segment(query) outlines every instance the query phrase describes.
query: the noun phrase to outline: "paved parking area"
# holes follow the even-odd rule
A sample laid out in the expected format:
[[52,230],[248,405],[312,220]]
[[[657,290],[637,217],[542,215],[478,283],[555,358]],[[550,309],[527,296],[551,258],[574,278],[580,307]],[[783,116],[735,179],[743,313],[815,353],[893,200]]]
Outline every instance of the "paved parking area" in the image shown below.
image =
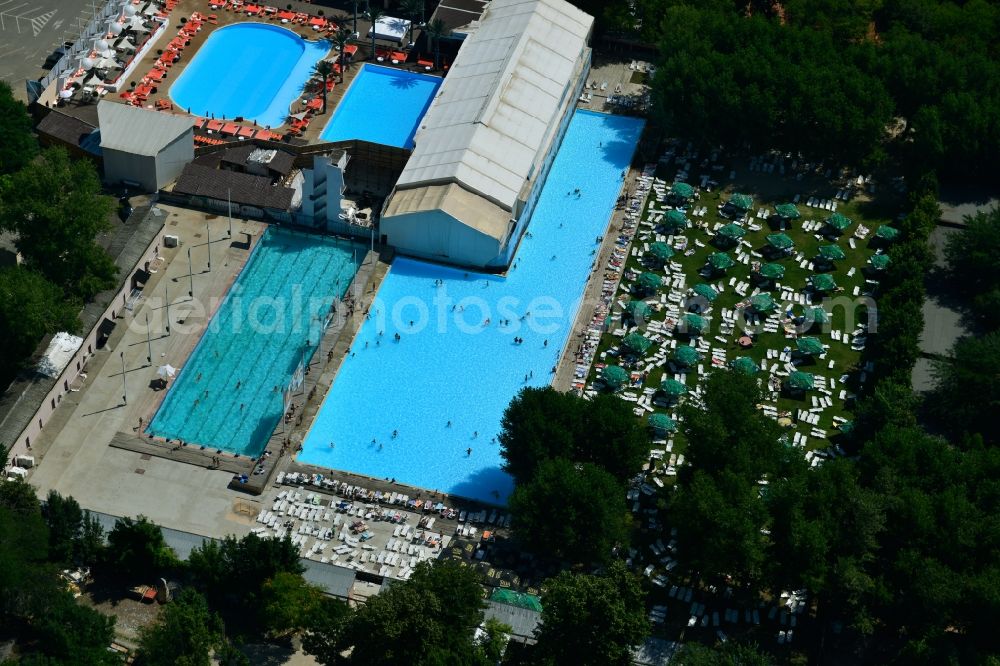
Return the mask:
[[42,67],[47,57],[66,40],[75,41],[84,26],[99,6],[91,0],[0,0],[0,78],[10,83],[16,96],[22,100],[26,99],[25,80],[38,78],[48,72]]

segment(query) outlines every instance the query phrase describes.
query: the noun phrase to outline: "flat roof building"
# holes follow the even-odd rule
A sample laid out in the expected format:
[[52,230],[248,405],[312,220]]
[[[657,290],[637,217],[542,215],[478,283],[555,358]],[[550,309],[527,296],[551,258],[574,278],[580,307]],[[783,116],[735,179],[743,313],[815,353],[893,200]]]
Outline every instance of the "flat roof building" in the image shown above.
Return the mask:
[[193,126],[190,116],[170,114],[103,100],[97,105],[105,179],[110,184],[124,184],[138,187],[147,192],[154,192],[175,179],[194,157]]
[[589,42],[594,19],[563,0],[492,0],[478,24],[474,24],[416,134],[414,150],[383,210],[380,227],[384,240],[404,254],[471,267],[501,269],[507,265],[537,196],[537,184],[543,181],[591,65]]

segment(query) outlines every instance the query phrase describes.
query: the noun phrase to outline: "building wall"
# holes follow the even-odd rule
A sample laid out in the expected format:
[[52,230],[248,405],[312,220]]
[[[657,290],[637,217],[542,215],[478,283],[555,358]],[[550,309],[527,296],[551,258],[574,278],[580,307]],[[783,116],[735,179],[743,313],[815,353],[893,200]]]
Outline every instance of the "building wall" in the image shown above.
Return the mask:
[[104,148],[103,153],[105,182],[114,185],[120,184],[124,181],[137,182],[145,192],[150,192],[158,191],[156,157],[136,155],[116,150]]
[[155,161],[156,167],[156,181],[154,191],[175,180],[181,173],[185,165],[193,161],[194,157],[193,126],[161,151],[157,156]]
[[387,243],[403,254],[465,266],[483,267],[500,252],[500,243],[497,239],[472,228],[439,210],[383,218],[380,225],[380,232],[386,239]]

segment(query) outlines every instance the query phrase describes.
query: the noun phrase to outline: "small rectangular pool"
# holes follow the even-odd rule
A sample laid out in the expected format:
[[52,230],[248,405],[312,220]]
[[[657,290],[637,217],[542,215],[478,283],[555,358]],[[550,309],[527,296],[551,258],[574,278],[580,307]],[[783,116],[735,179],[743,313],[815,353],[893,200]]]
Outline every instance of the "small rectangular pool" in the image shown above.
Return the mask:
[[442,78],[369,64],[364,64],[335,110],[333,116],[319,137],[324,141],[339,141],[357,139],[379,144],[411,149],[414,145],[413,139],[420,121],[428,108],[442,82]]
[[257,456],[283,413],[283,390],[301,360],[311,358],[321,336],[321,317],[348,288],[366,251],[353,242],[269,227],[169,390],[148,429],[158,436],[250,456]]
[[495,442],[504,408],[522,387],[550,385],[551,372],[568,340],[597,248],[608,223],[643,126],[643,120],[577,110],[549,173],[511,271],[504,277],[468,272],[410,259],[396,259],[381,286],[370,319],[363,324],[307,436],[299,458],[305,462],[493,502],[504,502],[512,489],[512,480],[501,468],[500,446]]

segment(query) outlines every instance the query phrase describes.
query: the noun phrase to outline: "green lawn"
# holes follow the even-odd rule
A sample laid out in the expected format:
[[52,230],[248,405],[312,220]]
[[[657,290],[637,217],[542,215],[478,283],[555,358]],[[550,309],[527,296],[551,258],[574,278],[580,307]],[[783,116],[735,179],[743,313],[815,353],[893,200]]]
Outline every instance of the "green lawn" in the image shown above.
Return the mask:
[[[755,215],[763,206],[773,213],[775,205],[792,201],[796,193],[802,196],[797,208],[802,216],[783,231],[794,240],[796,255],[778,259],[753,256],[752,261],[772,261],[785,267],[785,276],[776,282],[788,289],[800,292],[807,284],[807,278],[820,271],[800,267],[796,254],[813,261],[821,245],[836,244],[846,256],[824,272],[831,274],[842,291],[830,294],[823,308],[831,315],[830,322],[807,332],[829,346],[825,356],[800,365],[801,370],[823,376],[836,382],[832,390],[833,405],[824,410],[817,425],[795,422],[794,429],[809,437],[808,448],[826,448],[830,442],[810,435],[813,426],[827,431],[828,437],[836,436],[833,417],[852,418],[848,406],[839,396],[844,389],[852,394],[858,375],[859,353],[843,342],[831,339],[831,331],[838,330],[849,334],[866,316],[866,308],[855,305],[854,288],[859,287],[862,293],[873,286],[865,283],[868,259],[875,251],[870,242],[878,225],[890,222],[894,202],[876,205],[861,196],[849,202],[837,201],[837,211],[854,221],[838,238],[821,236],[825,229],[803,231],[803,221],[825,221],[833,212],[804,205],[811,195],[832,200],[839,187],[818,175],[801,181],[775,174],[752,173],[735,184],[722,182],[713,192],[702,191],[689,207],[689,211],[707,206],[706,215],[688,219],[704,228],[690,227],[682,233],[688,238],[688,253],[677,252],[671,261],[679,263],[686,278],[685,292],[699,282],[724,283],[725,289],[710,308],[711,328],[704,336],[714,348],[725,348],[728,361],[746,355],[759,364],[769,349],[795,348],[795,340],[785,338],[784,332],[758,334],[752,349],[741,349],[737,343],[739,328],[727,335],[725,344],[718,340],[722,308],[733,310],[738,302],[745,301],[757,285],[750,280],[751,266],[741,263],[708,279],[699,275],[711,253],[721,251],[712,241],[711,229],[727,222],[716,210],[735,191],[754,196],[750,224],[761,226],[757,231],[748,229],[743,250],[761,252],[766,245],[766,235],[778,231],[776,217],[765,220]],[[625,270],[664,272],[655,262],[643,262],[643,245],[658,240],[652,228],[640,225],[632,246],[639,251],[628,257]],[[793,418],[797,409],[812,408],[810,397],[823,395],[813,390],[796,399],[783,390],[774,404],[780,412],[790,412]],[[609,332],[602,337],[588,384],[600,376],[595,364],[619,362],[615,356],[601,353],[619,345],[621,340]],[[662,377],[672,375],[667,366],[651,369],[643,385],[647,388],[658,387]],[[730,278],[751,283],[746,297],[738,295],[729,283]],[[644,222],[650,218],[650,207],[664,208],[651,191],[642,214]],[[871,230],[866,240],[855,240],[855,249],[848,242],[860,224]],[[760,285],[780,306],[788,304],[780,298],[783,291],[771,285]],[[656,175],[670,187],[675,169],[661,166]],[[689,389],[694,388],[699,376],[693,369],[685,376]],[[673,452],[683,453],[683,437],[675,434]],[[617,305],[610,331],[622,326]],[[665,311],[653,312],[652,320],[665,320]],[[795,303],[792,307],[795,316],[803,313],[803,306]],[[711,358],[707,355],[701,360],[706,370],[711,366]],[[627,291],[618,290],[619,299],[628,300]],[[735,259],[735,249],[725,250]],[[676,410],[655,408],[670,414]],[[705,246],[695,247],[696,238]],[[700,180],[691,175],[692,185]],[[756,375],[766,381],[765,372]],[[639,388],[626,388],[638,393]],[[854,267],[854,275],[847,274]]]

